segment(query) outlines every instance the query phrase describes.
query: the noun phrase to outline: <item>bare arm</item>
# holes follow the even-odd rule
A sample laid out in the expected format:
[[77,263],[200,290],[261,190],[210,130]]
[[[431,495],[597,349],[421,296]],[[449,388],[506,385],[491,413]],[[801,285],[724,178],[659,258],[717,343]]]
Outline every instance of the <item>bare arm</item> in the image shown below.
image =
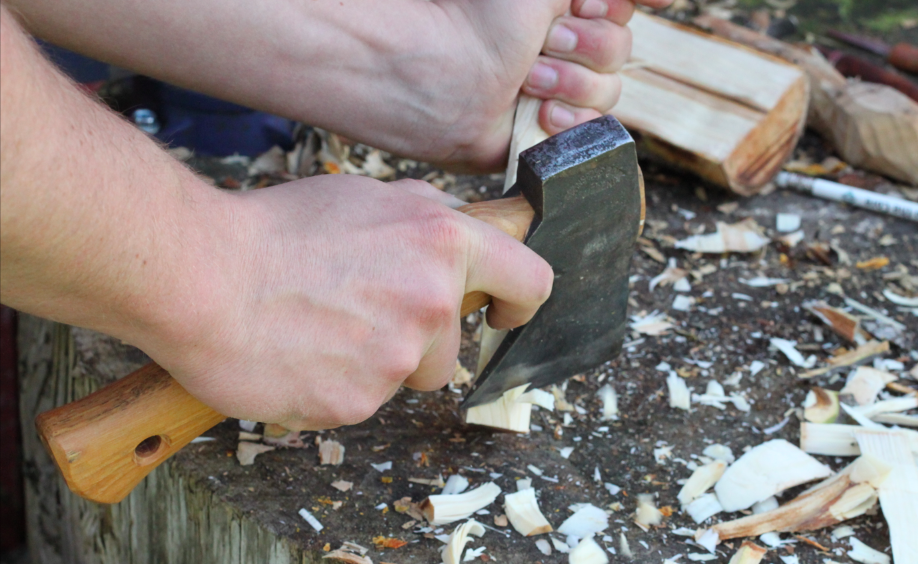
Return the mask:
[[[2,266],[0,279],[4,304],[63,322],[91,327],[137,343],[145,334],[175,331],[172,321],[180,310],[198,312],[189,318],[203,317],[208,305],[197,298],[213,264],[191,264],[196,258],[188,249],[218,251],[216,234],[209,232],[205,225],[222,221],[221,194],[195,178],[193,174],[121,118],[84,95],[48,63],[3,6],[0,58],[2,114],[0,140],[0,210]],[[173,275],[184,281],[172,286]]]
[[465,291],[482,290],[496,297],[488,316],[492,325],[508,327],[526,322],[549,293],[553,274],[545,262],[509,236],[421,195],[436,190],[424,183],[408,181],[386,184],[363,177],[328,175],[241,194],[222,192],[204,183],[122,119],[76,90],[38,51],[4,6],[0,6],[0,293],[2,302],[23,311],[102,331],[136,345],[171,372],[195,397],[227,415],[306,428],[325,428],[364,420],[403,384],[435,390],[451,376],[459,346],[459,305]]
[[[157,78],[219,97],[324,127],[351,122],[353,110],[373,102],[388,107],[404,106],[410,93],[407,72],[421,72],[423,54],[411,54],[410,34],[398,32],[404,8],[393,9],[385,3],[368,0],[347,0],[346,4],[328,0],[250,2],[245,0],[158,1],[128,0],[113,2],[90,0],[63,3],[31,1],[13,3],[24,15],[23,23],[31,33],[73,50]],[[410,124],[387,122],[381,117],[362,124],[364,134],[388,140]],[[350,84],[360,84],[362,88],[344,88]],[[399,5],[414,4],[400,0]]]
[[[617,100],[621,84],[615,74],[630,54],[630,33],[624,28],[634,9],[633,0],[383,0],[156,0],[80,0],[61,2],[50,0],[13,0],[30,32],[76,51],[211,95],[320,126],[401,155],[460,168],[504,170],[515,102],[521,87],[529,94],[546,100],[540,119],[544,130],[554,133],[607,112]],[[644,4],[665,5],[670,0],[640,0]]]

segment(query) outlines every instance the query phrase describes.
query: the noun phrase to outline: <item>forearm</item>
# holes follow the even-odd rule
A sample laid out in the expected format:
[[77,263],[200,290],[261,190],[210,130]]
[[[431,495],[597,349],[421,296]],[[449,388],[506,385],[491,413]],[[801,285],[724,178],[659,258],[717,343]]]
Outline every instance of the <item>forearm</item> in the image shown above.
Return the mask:
[[334,130],[359,139],[373,139],[379,145],[397,149],[409,124],[394,121],[390,112],[366,111],[370,108],[416,106],[413,75],[424,70],[425,60],[436,60],[430,52],[410,46],[418,32],[404,29],[405,23],[418,20],[405,17],[404,11],[429,3],[418,0],[400,0],[394,3],[371,0],[322,0],[253,2],[245,0],[146,1],[140,0],[55,2],[50,0],[12,1],[23,14],[25,24],[33,34],[68,48],[132,70],[220,98]]
[[[134,343],[142,341],[156,349],[155,339],[172,340],[172,331],[188,329],[212,306],[200,298],[210,262],[219,259],[219,243],[206,224],[225,225],[226,221],[212,221],[221,211],[219,191],[207,186],[145,136],[109,110],[82,94],[46,61],[4,7],[2,17],[0,121],[0,222],[3,226],[0,241],[0,297],[5,304],[30,313],[103,331]],[[186,314],[187,325],[176,328],[179,311]]]

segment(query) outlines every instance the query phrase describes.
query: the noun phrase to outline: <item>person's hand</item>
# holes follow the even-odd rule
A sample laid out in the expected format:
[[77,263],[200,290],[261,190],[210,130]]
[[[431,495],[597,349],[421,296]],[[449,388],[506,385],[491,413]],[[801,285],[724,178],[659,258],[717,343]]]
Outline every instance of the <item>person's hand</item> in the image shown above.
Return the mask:
[[547,263],[523,245],[494,228],[443,205],[451,203],[436,189],[420,181],[404,180],[387,184],[360,176],[326,175],[241,194],[229,194],[226,246],[200,267],[214,277],[202,309],[212,312],[176,342],[142,347],[200,400],[226,415],[313,430],[357,423],[369,417],[403,385],[425,391],[443,387],[453,373],[460,342],[459,304],[466,291],[483,290],[495,298],[487,314],[491,326],[506,328],[526,323],[549,294],[553,277]]
[[[615,74],[630,55],[631,35],[626,26],[637,3],[660,9],[672,0],[349,0],[345,3],[226,0],[198,0],[180,3],[121,0],[81,0],[63,3],[52,0],[9,0],[21,14],[33,33],[56,44],[141,73],[225,99],[318,126],[399,155],[461,169],[498,171],[505,169],[514,112],[520,90],[545,100],[540,112],[541,127],[553,134],[608,112],[618,99],[621,82]],[[84,17],[93,13],[109,13],[109,18]]]
[[[428,97],[427,102],[434,107],[428,124],[414,124],[413,131],[428,129],[427,134],[405,139],[406,146],[400,152],[450,166],[501,170],[504,166],[518,91],[544,100],[539,115],[540,126],[551,135],[608,113],[620,97],[621,81],[616,73],[630,57],[631,34],[626,26],[636,8],[634,0],[557,0],[540,2],[455,0],[434,0],[428,8],[430,22],[420,27],[429,31],[414,35],[418,51],[427,53],[411,63],[418,74],[415,81]],[[672,0],[636,0],[641,4],[661,9]]]

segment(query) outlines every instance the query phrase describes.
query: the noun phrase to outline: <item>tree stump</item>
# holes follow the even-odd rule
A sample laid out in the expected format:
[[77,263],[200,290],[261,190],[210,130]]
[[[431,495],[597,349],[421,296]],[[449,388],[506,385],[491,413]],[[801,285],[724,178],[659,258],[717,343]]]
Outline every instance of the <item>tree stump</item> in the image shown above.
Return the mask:
[[38,413],[82,397],[147,363],[149,359],[141,352],[104,335],[21,314],[19,327],[21,408],[29,549],[34,564],[163,564],[168,563],[229,564],[254,562],[276,564],[311,563],[319,560],[243,514],[200,483],[206,476],[194,473],[188,463],[193,456],[178,457],[153,471],[121,504],[101,505],[89,502],[70,493],[36,434],[33,420]]

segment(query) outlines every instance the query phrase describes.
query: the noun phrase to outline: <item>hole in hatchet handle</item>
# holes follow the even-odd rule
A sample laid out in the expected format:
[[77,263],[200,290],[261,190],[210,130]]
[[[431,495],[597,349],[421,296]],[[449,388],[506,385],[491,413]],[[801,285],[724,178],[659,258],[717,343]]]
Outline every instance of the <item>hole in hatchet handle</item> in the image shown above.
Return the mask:
[[225,418],[192,396],[160,366],[151,363],[82,399],[41,414],[35,419],[39,435],[71,490],[84,498],[101,503],[115,503],[123,499],[152,470],[192,440]]
[[[525,239],[534,217],[534,211],[530,204],[521,196],[487,201],[465,205],[457,210],[493,226],[521,242]],[[479,310],[490,303],[491,297],[484,292],[474,291],[465,295],[461,304],[460,313],[462,317]]]

